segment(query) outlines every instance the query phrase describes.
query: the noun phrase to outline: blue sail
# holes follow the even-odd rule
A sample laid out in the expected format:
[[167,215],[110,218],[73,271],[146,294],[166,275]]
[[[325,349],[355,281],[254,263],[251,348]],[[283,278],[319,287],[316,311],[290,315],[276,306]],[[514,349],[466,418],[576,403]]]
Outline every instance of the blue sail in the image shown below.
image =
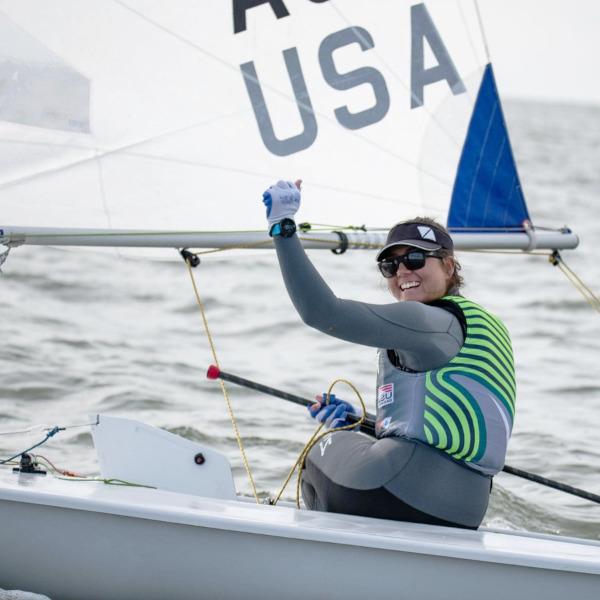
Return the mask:
[[530,220],[518,175],[505,121],[503,115],[491,64],[488,64],[485,69],[468,129],[455,180],[448,217],[448,228],[452,230],[463,229],[477,230],[490,229],[506,231],[523,228],[523,221]]

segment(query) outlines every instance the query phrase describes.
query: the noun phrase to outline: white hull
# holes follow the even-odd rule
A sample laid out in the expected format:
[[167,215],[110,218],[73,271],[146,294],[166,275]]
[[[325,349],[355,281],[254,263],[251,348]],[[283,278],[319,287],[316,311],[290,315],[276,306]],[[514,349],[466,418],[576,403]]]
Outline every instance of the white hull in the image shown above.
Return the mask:
[[[263,531],[247,532],[249,514],[226,527],[176,523],[165,515],[152,519],[111,513],[5,501],[0,504],[0,522],[4,549],[0,576],[3,586],[42,592],[56,599],[178,599],[285,598],[290,599],[391,597],[408,600],[454,598],[523,599],[596,598],[600,583],[600,575],[566,570],[573,565],[534,567],[527,564],[536,546],[545,544],[541,539],[486,532],[476,533],[381,522],[376,520],[312,515],[285,508],[256,507],[257,512],[268,512],[282,522],[278,532],[273,529],[274,520]],[[547,539],[547,546],[567,555],[584,553],[600,555],[599,548]],[[481,554],[480,559],[460,557],[474,551]],[[225,503],[224,513],[233,509]],[[428,548],[436,553],[422,554]],[[517,561],[514,550],[521,554]]]
[[[438,598],[476,599],[533,599],[596,598],[600,583],[600,544],[590,541],[514,532],[471,531],[309,511],[281,505],[274,507],[231,497],[214,497],[219,489],[227,489],[227,473],[209,475],[216,486],[206,495],[164,489],[178,487],[167,461],[154,474],[140,470],[138,481],[155,478],[163,489],[115,486],[96,482],[63,481],[48,475],[16,474],[6,467],[0,473],[0,529],[2,536],[0,567],[0,587],[41,592],[56,600],[202,598],[344,598],[387,597],[430,600]],[[220,460],[208,449],[136,422],[101,417],[104,431],[94,433],[104,475],[114,457],[121,456],[120,468],[131,473],[140,455],[144,465],[157,464],[148,451],[164,457],[167,446],[173,454],[202,451],[213,466]],[[119,447],[128,437],[137,450],[132,453],[123,448],[111,455],[106,443]],[[185,477],[180,487],[190,488],[190,476]]]

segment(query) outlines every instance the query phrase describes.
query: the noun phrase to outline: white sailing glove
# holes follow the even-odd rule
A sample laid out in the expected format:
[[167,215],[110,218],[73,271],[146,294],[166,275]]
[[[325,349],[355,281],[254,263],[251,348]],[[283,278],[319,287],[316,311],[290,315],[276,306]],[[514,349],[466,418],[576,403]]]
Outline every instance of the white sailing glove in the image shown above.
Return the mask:
[[298,184],[294,182],[280,180],[276,184],[269,187],[263,194],[263,202],[267,209],[266,214],[269,225],[269,230],[275,224],[286,218],[292,219],[300,206],[301,194]]

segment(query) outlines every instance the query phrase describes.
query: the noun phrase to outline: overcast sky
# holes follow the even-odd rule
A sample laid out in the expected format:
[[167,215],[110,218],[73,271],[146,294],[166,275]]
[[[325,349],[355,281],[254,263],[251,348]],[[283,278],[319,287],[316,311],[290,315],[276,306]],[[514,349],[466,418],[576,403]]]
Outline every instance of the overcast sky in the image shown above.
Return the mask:
[[499,87],[504,97],[573,101],[600,105],[600,0],[478,0]]

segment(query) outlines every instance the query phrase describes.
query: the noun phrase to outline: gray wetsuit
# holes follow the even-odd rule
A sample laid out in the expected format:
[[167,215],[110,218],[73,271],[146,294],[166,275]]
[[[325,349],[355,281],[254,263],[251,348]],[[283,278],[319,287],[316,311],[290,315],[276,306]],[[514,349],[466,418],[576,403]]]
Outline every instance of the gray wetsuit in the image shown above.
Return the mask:
[[[475,528],[479,526],[487,508],[491,478],[451,458],[445,453],[418,440],[393,436],[375,440],[356,433],[344,431],[331,434],[312,449],[307,458],[303,479],[303,496],[308,508],[410,521]],[[413,372],[424,372],[443,366],[459,353],[464,341],[463,325],[456,314],[444,308],[416,302],[373,304],[338,298],[321,277],[306,255],[296,235],[289,238],[274,237],[275,245],[284,281],[293,303],[305,323],[323,332],[347,341],[378,348],[394,353],[398,368]]]

